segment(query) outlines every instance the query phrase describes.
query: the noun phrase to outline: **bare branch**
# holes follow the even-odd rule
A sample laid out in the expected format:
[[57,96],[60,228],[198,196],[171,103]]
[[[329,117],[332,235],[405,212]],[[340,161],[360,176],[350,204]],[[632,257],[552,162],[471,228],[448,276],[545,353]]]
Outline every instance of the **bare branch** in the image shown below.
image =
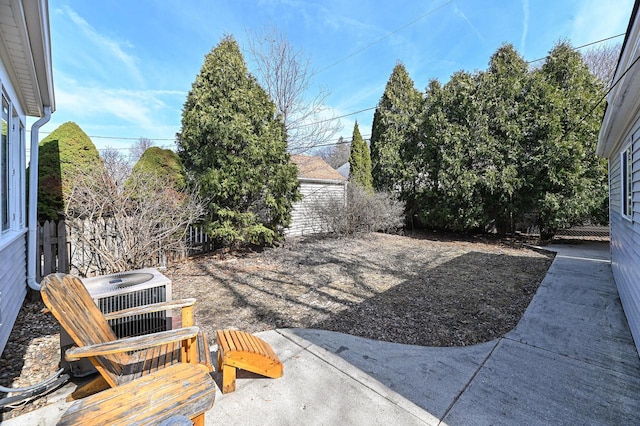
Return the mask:
[[582,54],[584,62],[589,68],[592,74],[602,81],[607,89],[611,86],[614,77],[621,49],[621,44],[609,45],[604,44],[592,48],[586,51]]
[[327,146],[322,149],[317,154],[326,161],[333,168],[337,169],[349,161],[350,153],[350,148],[351,144],[342,137],[340,137],[337,143],[333,145]]
[[65,212],[72,237],[81,243],[75,246],[84,247],[83,253],[74,253],[73,259],[86,259],[82,263],[74,262],[73,267],[85,272],[92,269],[105,273],[110,273],[139,268],[151,264],[165,253],[184,249],[185,236],[189,225],[200,219],[204,213],[203,204],[194,192],[188,193],[179,192],[172,188],[167,188],[166,183],[153,174],[135,173],[125,182],[116,184],[107,173],[93,170],[79,174],[75,180]]
[[148,138],[140,137],[135,143],[131,149],[129,161],[133,164],[137,162],[147,149],[155,145],[154,141]]
[[103,160],[107,173],[115,183],[117,185],[122,185],[130,175],[132,170],[132,164],[126,156],[120,151],[108,146],[101,152],[101,157]]
[[405,203],[397,200],[392,194],[383,192],[374,193],[350,184],[347,188],[347,203],[341,197],[314,197],[310,202],[310,209],[313,215],[321,219],[325,233],[342,236],[379,231],[389,233],[393,233],[404,226],[404,215]]
[[312,75],[309,59],[302,50],[296,50],[282,33],[272,27],[253,32],[247,31],[249,42],[248,54],[254,64],[258,80],[271,97],[283,119],[287,132],[288,148],[291,153],[302,153],[316,146],[323,144],[332,139],[341,128],[340,122],[326,105],[326,101],[331,92],[321,88],[316,95],[309,99],[307,95],[311,85]]

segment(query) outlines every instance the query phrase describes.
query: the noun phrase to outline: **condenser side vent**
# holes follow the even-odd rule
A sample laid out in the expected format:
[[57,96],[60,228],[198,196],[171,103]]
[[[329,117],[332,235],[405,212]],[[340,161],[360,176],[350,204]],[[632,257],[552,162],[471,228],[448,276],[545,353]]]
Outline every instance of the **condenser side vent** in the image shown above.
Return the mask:
[[[108,313],[139,306],[168,301],[166,285],[161,285],[156,287],[152,287],[136,290],[134,289],[128,292],[114,295],[103,294],[95,299],[97,305],[104,314]],[[169,320],[165,311],[161,311],[124,318],[121,318],[108,321],[117,337],[133,337],[167,330]]]

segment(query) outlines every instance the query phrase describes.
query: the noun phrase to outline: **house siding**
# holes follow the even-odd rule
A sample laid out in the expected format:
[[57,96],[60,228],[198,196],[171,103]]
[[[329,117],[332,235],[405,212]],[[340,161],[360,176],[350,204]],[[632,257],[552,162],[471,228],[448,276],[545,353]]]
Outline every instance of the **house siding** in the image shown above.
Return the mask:
[[[640,144],[637,140],[632,142],[632,193],[633,199],[631,220],[622,216],[622,208],[621,185],[622,179],[620,163],[621,152],[616,153],[609,158],[610,186],[610,217],[612,269],[622,303],[636,346],[640,349]],[[624,145],[625,150],[629,145]]]
[[20,127],[26,120],[22,105],[17,101],[19,97],[9,78],[9,74],[4,64],[0,64],[0,86],[3,98],[9,102],[10,108],[8,119],[9,139],[9,148],[4,154],[8,155],[7,159],[10,171],[7,185],[9,190],[8,199],[8,228],[0,232],[0,353],[3,352],[27,292],[26,278],[27,274],[26,260],[27,256],[26,223],[26,184],[25,157],[25,145],[24,136],[18,133]]
[[324,232],[328,231],[326,225],[314,210],[313,206],[317,203],[327,203],[333,200],[338,200],[345,203],[346,191],[346,182],[316,181],[307,181],[301,180],[300,185],[300,191],[303,197],[301,201],[294,204],[292,210],[292,218],[290,227],[286,230],[286,235],[291,236],[298,236]]
[[4,248],[0,249],[0,348],[4,348],[6,344],[27,292],[26,279],[26,234],[7,244]]

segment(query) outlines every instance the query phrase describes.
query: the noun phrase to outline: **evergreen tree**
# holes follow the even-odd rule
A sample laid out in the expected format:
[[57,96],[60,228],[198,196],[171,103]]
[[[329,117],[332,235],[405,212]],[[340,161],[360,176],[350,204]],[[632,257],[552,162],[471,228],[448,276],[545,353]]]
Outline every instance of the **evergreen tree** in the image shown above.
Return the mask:
[[491,58],[488,70],[479,74],[478,83],[478,97],[482,105],[483,115],[487,126],[485,135],[477,141],[478,149],[476,164],[481,170],[481,190],[483,203],[490,227],[494,227],[500,235],[514,230],[514,218],[523,212],[518,209],[518,196],[522,194],[521,189],[526,178],[521,173],[521,162],[523,158],[523,141],[529,126],[528,115],[525,108],[527,101],[529,86],[529,77],[528,64],[511,45],[502,45]]
[[481,166],[482,144],[477,142],[486,137],[486,119],[477,95],[477,76],[464,72],[456,72],[446,85],[442,86],[436,81],[431,82],[426,93],[423,118],[420,128],[418,146],[422,147],[418,170],[421,182],[417,190],[419,203],[416,212],[419,221],[425,226],[461,231],[473,230],[484,227],[487,219],[482,197],[483,174],[484,170]]
[[534,126],[530,134],[536,138],[529,143],[531,160],[527,171],[530,175],[529,191],[530,209],[538,214],[538,223],[542,236],[551,236],[558,229],[580,223],[593,216],[604,216],[600,211],[607,205],[606,162],[596,157],[595,152],[604,107],[600,105],[596,110],[592,110],[604,93],[604,84],[590,73],[580,54],[565,42],[560,42],[550,53],[544,65],[534,73],[538,98],[536,104]]
[[183,108],[181,130],[177,137],[179,154],[186,169],[200,189],[203,197],[208,201],[208,232],[220,243],[228,245],[246,242],[259,244],[271,243],[282,235],[283,230],[289,223],[292,203],[300,198],[296,167],[290,161],[286,148],[286,134],[282,120],[277,114],[275,105],[249,72],[236,41],[228,35],[206,57],[201,70],[193,84]]
[[404,164],[403,159],[407,157],[403,153],[408,143],[415,135],[421,96],[402,63],[398,63],[394,68],[375,111],[372,127],[371,146],[372,174],[374,189],[382,191],[402,192],[405,182],[414,178],[414,174],[411,168]]
[[41,141],[39,145],[38,196],[38,214],[39,220],[56,220],[62,218],[74,181],[74,176],[83,172],[104,167],[96,147],[84,131],[75,122],[66,122],[57,128]]
[[560,43],[553,51],[541,69],[530,72],[526,63],[510,45],[502,46],[492,57],[487,71],[474,74],[457,72],[445,86],[431,82],[425,96],[417,140],[416,168],[419,184],[416,191],[418,217],[425,225],[461,231],[495,228],[500,233],[507,233],[527,214],[535,214],[543,237],[551,236],[557,229],[590,220],[604,218],[607,204],[606,163],[594,156],[602,111],[591,111],[603,94],[603,84],[590,74],[578,53],[565,43]]
[[368,145],[363,139],[359,130],[358,124],[356,120],[353,133],[349,161],[350,166],[349,181],[353,184],[365,190],[372,191],[373,187],[371,170],[372,168],[370,154]]

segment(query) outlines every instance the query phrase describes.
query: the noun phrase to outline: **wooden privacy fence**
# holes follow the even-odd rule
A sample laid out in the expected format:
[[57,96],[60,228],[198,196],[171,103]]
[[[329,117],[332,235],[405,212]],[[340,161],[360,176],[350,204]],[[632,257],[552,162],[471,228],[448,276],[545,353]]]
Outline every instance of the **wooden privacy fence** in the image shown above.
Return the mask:
[[[36,272],[38,281],[48,274],[58,272],[85,275],[95,275],[104,273],[95,263],[95,256],[78,235],[74,235],[72,228],[85,230],[85,227],[67,226],[65,220],[57,221],[46,221],[39,224],[38,231],[39,262],[36,262],[37,268]],[[159,250],[160,255],[144,267],[163,267],[172,262],[180,262],[192,255],[210,252],[214,250],[213,242],[204,231],[203,227],[199,225],[189,226],[185,239],[184,250],[176,251],[169,251]],[[118,237],[111,231],[108,221],[99,226],[87,226],[93,233],[98,229],[106,234],[106,240],[114,240],[113,250],[118,251],[115,241]]]
[[39,262],[36,262],[37,270],[37,280],[40,281],[45,276],[51,273],[58,272],[69,273],[69,257],[70,253],[67,241],[66,227],[64,221],[55,222],[53,221],[46,221],[38,226],[38,232]]
[[[36,273],[38,281],[48,274],[56,272],[71,273],[86,275],[104,274],[99,268],[92,264],[95,260],[90,248],[85,246],[82,240],[71,232],[71,226],[67,226],[65,221],[61,220],[57,222],[47,221],[39,225],[38,234],[39,260]],[[170,263],[183,261],[189,256],[211,252],[215,249],[213,242],[204,231],[202,225],[194,225],[189,228],[185,237],[184,250],[176,251],[168,251],[158,250],[161,254],[149,264],[143,266],[152,267],[163,267]],[[609,227],[583,226],[558,231],[557,238],[564,238],[573,237],[585,239],[595,238],[608,239],[609,235]],[[108,223],[103,226],[91,226],[85,227],[93,232],[97,229],[108,234],[110,238],[116,239]]]

